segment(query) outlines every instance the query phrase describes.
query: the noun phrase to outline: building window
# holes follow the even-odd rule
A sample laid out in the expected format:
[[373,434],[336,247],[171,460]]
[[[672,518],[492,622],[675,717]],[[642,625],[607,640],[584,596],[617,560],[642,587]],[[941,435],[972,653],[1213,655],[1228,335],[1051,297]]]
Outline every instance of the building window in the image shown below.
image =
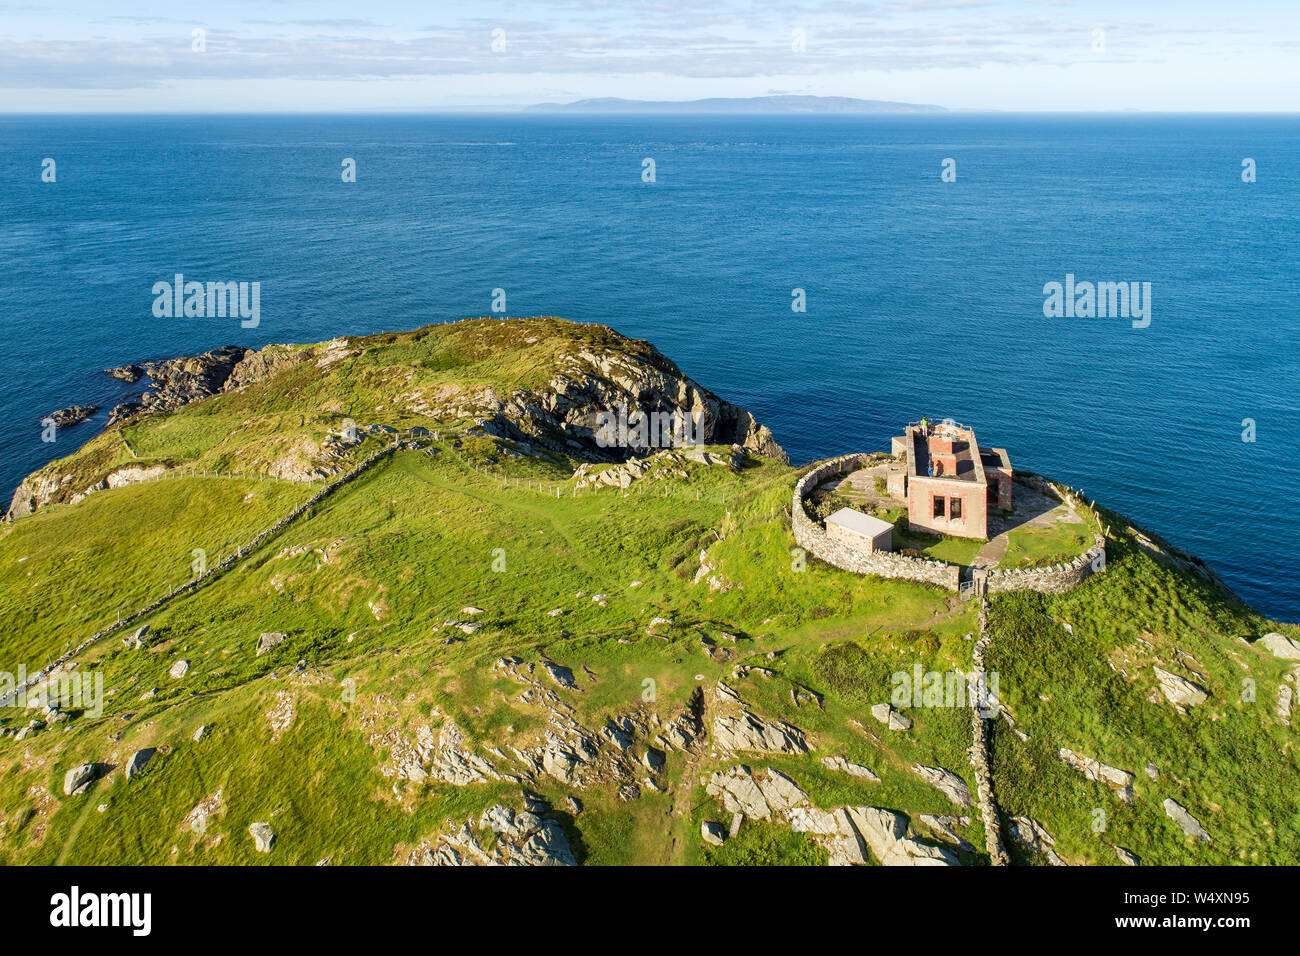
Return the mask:
[[950,500],[950,517],[953,519],[960,519],[962,516],[962,499],[958,497],[955,497]]
[[940,496],[933,496],[933,516],[937,518],[942,518],[945,514],[945,499]]

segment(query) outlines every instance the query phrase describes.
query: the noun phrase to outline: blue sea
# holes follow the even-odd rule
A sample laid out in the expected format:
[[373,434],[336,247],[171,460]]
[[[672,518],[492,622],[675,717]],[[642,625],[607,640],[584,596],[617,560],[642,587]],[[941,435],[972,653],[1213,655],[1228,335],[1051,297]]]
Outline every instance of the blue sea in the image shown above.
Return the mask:
[[[550,314],[607,325],[655,343],[693,378],[767,422],[795,461],[881,447],[908,420],[947,415],[975,427],[982,443],[1007,447],[1014,465],[1066,481],[1210,562],[1243,597],[1275,618],[1300,620],[1298,480],[1300,476],[1300,117],[969,115],[863,117],[593,117],[500,114],[468,116],[227,117],[0,117],[0,311],[5,327],[0,412],[8,426],[0,462],[4,496],[30,471],[92,436],[107,414],[42,444],[38,417],[73,402],[110,406],[131,389],[101,373],[107,366],[230,345],[312,341],[488,314],[499,287],[510,315]],[[261,282],[261,325],[245,330],[236,319],[155,319],[152,286],[178,273],[200,280]],[[1151,282],[1151,324],[1140,329],[1124,318],[1044,317],[1044,284],[1080,281]],[[341,162],[356,159],[357,182],[341,182]],[[40,182],[44,158],[56,160],[56,183]],[[1242,182],[1242,159],[1254,159],[1258,180]],[[792,289],[804,289],[806,312],[792,311]],[[643,159],[654,159],[655,183],[642,182]],[[956,182],[940,178],[947,158],[955,160]],[[1244,419],[1255,421],[1255,442],[1243,441]]]

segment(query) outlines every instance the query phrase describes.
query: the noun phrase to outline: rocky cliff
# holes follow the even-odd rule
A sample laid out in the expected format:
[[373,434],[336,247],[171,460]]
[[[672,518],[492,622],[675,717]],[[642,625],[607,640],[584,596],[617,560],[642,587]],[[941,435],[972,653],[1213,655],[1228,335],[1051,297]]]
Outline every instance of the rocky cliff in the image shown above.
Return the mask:
[[[649,343],[624,337],[610,328],[546,319],[474,319],[402,333],[338,339],[309,346],[272,345],[257,350],[229,344],[198,355],[134,364],[107,372],[126,381],[137,370],[148,376],[149,386],[139,400],[118,404],[109,417],[108,430],[180,412],[188,406],[262,385],[263,391],[249,396],[265,410],[280,404],[294,368],[310,367],[323,383],[367,398],[365,414],[378,420],[440,426],[458,422],[479,433],[525,443],[581,461],[624,461],[653,449],[691,444],[738,445],[753,454],[788,462],[785,452],[753,414],[700,386]],[[10,517],[23,517],[50,503],[74,501],[92,491],[130,481],[144,463],[109,460],[102,447],[93,455],[88,448],[30,474],[15,491],[9,510]],[[292,469],[270,459],[258,462],[271,473],[299,481],[334,473],[339,467],[310,435],[281,436],[297,450]],[[637,435],[636,423],[649,420],[691,423],[689,433],[658,432],[648,440]],[[633,424],[611,443],[601,425],[613,419]],[[527,374],[503,376],[492,362],[508,354],[510,369],[523,368]],[[323,403],[334,415],[363,413],[356,404]],[[451,369],[441,368],[449,352],[458,356]]]

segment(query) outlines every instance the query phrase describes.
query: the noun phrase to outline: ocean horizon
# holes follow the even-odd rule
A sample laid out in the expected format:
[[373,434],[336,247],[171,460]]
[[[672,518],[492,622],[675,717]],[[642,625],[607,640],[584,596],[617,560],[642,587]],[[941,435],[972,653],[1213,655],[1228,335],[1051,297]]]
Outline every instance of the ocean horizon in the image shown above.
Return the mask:
[[[888,450],[890,436],[923,414],[973,425],[982,444],[1007,448],[1013,466],[1064,481],[1209,563],[1248,602],[1275,619],[1300,620],[1300,590],[1290,578],[1300,515],[1281,506],[1297,465],[1281,442],[1300,431],[1300,355],[1298,195],[1300,124],[1292,114],[1033,114],[953,112],[838,116],[552,114],[0,115],[0,246],[8,266],[0,291],[14,373],[0,381],[0,410],[15,427],[0,464],[6,499],[25,475],[98,434],[112,405],[139,391],[102,373],[112,366],[235,345],[320,341],[491,314],[503,289],[504,313],[598,322],[654,344],[700,384],[753,412],[798,463],[855,451]],[[157,317],[153,287],[179,273],[192,280],[260,283],[259,319]],[[1122,282],[1146,315],[1048,315],[1046,286]],[[39,419],[57,408],[91,402],[103,411],[43,443]],[[356,182],[341,180],[343,160],[356,160]],[[56,161],[56,181],[42,182],[44,159]],[[1247,158],[1258,177],[1242,179]]]

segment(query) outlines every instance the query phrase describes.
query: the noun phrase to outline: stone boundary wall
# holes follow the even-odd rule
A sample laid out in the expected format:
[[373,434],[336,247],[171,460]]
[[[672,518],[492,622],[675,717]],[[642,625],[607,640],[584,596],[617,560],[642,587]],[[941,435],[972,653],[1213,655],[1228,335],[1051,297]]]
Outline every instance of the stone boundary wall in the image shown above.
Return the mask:
[[[991,738],[989,723],[982,714],[980,700],[972,700],[972,746],[970,750],[970,759],[976,782],[978,804],[985,833],[987,853],[993,866],[1010,865],[1001,835],[1000,816],[996,799],[991,768]],[[972,650],[972,666],[981,686],[988,687],[985,676],[984,657],[992,636],[987,624],[987,601],[981,597],[979,617],[979,637]]]
[[[1064,593],[1079,585],[1093,574],[1104,570],[1106,557],[1105,537],[1094,532],[1092,548],[1068,562],[1044,568],[1016,569],[992,569],[987,572],[986,593],[999,593],[1021,590],[1032,590],[1048,594]],[[1078,497],[1065,487],[1033,474],[1016,474],[1014,480],[1044,495],[1082,508],[1101,524],[1092,505]]]
[[954,592],[959,590],[961,571],[959,566],[943,562],[916,558],[891,552],[866,552],[846,542],[831,539],[819,522],[809,518],[803,507],[804,498],[819,484],[831,477],[852,471],[871,459],[872,455],[859,453],[830,459],[817,465],[803,475],[795,485],[791,511],[793,532],[797,543],[809,553],[827,563],[844,570],[888,578],[911,580],[934,585]]
[[103,628],[57,659],[45,670],[39,671],[29,679],[22,689],[26,690],[48,678],[75,656],[105,637],[153,613],[174,599],[193,592],[208,583],[315,506],[374,466],[394,453],[398,446],[393,444],[373,454],[345,475],[325,487],[269,528],[265,529],[214,566],[145,606]]

